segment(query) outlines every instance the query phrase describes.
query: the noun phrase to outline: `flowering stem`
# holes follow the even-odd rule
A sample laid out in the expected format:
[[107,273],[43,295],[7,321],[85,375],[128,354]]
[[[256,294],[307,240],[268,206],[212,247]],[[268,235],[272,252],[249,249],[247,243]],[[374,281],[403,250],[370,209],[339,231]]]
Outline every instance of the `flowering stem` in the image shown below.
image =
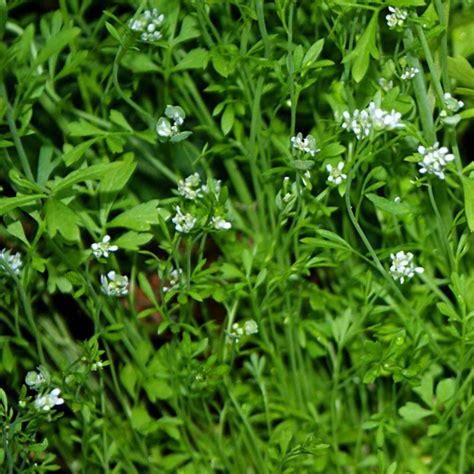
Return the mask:
[[290,95],[291,109],[291,116],[290,135],[293,136],[295,135],[296,123],[296,101],[295,92],[294,75],[293,52],[293,27],[294,5],[292,0],[289,5],[288,22],[288,35],[287,56],[289,76]]

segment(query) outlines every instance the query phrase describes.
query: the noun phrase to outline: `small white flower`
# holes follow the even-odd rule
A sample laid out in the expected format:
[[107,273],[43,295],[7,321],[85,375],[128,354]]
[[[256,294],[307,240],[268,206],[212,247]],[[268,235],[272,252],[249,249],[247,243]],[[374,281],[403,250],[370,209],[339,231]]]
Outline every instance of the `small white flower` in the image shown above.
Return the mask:
[[418,153],[422,156],[422,160],[418,164],[420,167],[420,174],[434,174],[440,179],[444,180],[445,178],[444,171],[448,163],[454,160],[454,155],[449,153],[448,147],[439,147],[439,142],[437,142],[431,147],[418,146]]
[[186,199],[191,200],[195,200],[199,198],[203,197],[202,191],[199,187],[201,183],[201,179],[198,173],[194,173],[194,174],[187,177],[184,181],[180,180],[178,183],[178,193]]
[[179,206],[176,206],[176,215],[172,218],[172,222],[175,224],[175,228],[177,232],[184,233],[189,233],[194,227],[197,221],[198,220],[189,213],[183,214]]
[[401,198],[398,196],[397,195],[394,199],[394,202],[399,203],[401,202]]
[[[190,132],[181,132],[180,127],[184,122],[186,116],[184,111],[180,106],[175,106],[167,105],[165,111],[165,117],[160,117],[157,123],[156,127],[156,131],[159,136],[164,139],[172,139],[178,135],[178,134],[182,133],[181,139],[190,134]],[[175,141],[181,141],[176,138]],[[173,123],[170,122],[171,119]]]
[[311,135],[307,135],[304,139],[302,133],[298,133],[295,137],[291,137],[290,141],[292,146],[292,150],[295,155],[307,153],[312,156],[321,150],[316,146],[316,142],[315,138]]
[[214,180],[214,179],[210,181],[212,185],[210,186],[209,180],[208,179],[207,183],[202,185],[201,189],[203,193],[208,194],[211,192],[211,188],[213,189],[214,196],[216,200],[219,200],[221,189],[221,180]]
[[393,87],[393,81],[391,80],[387,80],[386,78],[382,77],[377,80],[380,87],[386,92],[390,91]]
[[424,268],[420,267],[415,267],[413,263],[413,254],[409,252],[400,251],[395,254],[391,254],[392,264],[390,268],[390,272],[394,280],[398,280],[402,285],[407,279],[411,279],[416,273],[420,274],[424,272]]
[[231,229],[232,225],[231,222],[227,221],[222,217],[220,216],[216,216],[218,217],[212,217],[211,222],[212,225],[215,229],[220,230],[227,230]]
[[167,292],[178,287],[179,285],[180,276],[181,276],[183,272],[182,269],[178,268],[176,269],[172,269],[169,273],[169,282],[167,286],[163,286],[163,292]]
[[443,98],[444,102],[447,109],[453,112],[457,112],[462,108],[464,107],[464,102],[456,99],[452,97],[453,96],[449,93],[444,93]]
[[145,10],[139,18],[132,19],[129,24],[131,30],[140,33],[140,37],[142,41],[149,42],[158,40],[163,36],[159,30],[164,21],[164,14],[159,14],[156,8],[152,10]]
[[20,253],[11,254],[11,251],[7,249],[2,249],[0,252],[0,270],[9,270],[17,275],[20,274],[21,268],[23,264]]
[[101,275],[100,279],[103,293],[109,296],[123,296],[128,294],[128,277],[124,275],[119,275],[114,271],[110,271],[105,275]]
[[118,246],[114,245],[110,245],[111,236],[105,235],[101,241],[102,242],[94,243],[91,246],[92,252],[95,257],[98,258],[102,257],[107,258],[109,257],[109,252],[114,252],[118,250]]
[[38,396],[35,400],[34,403],[35,408],[39,410],[48,411],[55,406],[60,405],[64,403],[64,399],[59,397],[61,391],[59,388],[55,388],[47,395]]
[[341,184],[343,180],[347,179],[347,175],[343,173],[342,172],[342,171],[344,167],[344,162],[340,161],[335,169],[331,164],[326,164],[326,169],[329,174],[329,175],[327,179],[328,181],[335,185],[339,185]]
[[412,79],[419,73],[419,69],[415,67],[406,67],[404,70],[404,71],[400,77],[402,81],[403,80],[406,81]]
[[170,122],[167,118],[163,117],[160,117],[157,123],[156,130],[158,135],[163,138],[168,138],[172,136],[175,132],[172,127]]
[[30,388],[34,390],[38,390],[41,386],[49,384],[50,378],[49,373],[41,366],[37,367],[38,372],[34,371],[29,371],[26,375],[25,382]]
[[244,331],[246,335],[250,335],[258,333],[258,326],[255,320],[251,319],[244,322]]
[[389,28],[398,28],[403,26],[408,16],[408,11],[405,9],[393,7],[388,7],[388,9],[391,13],[386,15],[386,21]]

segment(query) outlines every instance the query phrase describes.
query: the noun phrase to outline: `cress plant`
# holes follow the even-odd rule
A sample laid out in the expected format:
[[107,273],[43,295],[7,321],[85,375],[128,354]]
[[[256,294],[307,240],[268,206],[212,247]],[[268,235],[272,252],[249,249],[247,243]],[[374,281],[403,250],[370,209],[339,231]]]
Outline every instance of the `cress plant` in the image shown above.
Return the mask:
[[256,0],[44,1],[0,0],[0,285],[0,466],[4,473],[208,473],[466,473],[474,471],[474,366],[474,171],[471,148],[474,84],[474,2],[466,0],[320,0]]

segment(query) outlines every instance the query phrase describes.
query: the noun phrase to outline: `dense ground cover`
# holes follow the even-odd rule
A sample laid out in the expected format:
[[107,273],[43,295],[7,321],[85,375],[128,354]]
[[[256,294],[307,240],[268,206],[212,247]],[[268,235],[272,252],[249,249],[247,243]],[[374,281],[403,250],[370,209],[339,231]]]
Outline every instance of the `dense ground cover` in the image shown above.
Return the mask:
[[474,259],[474,170],[469,131],[474,80],[474,4],[469,1],[415,0],[295,1],[285,0],[41,1],[1,0],[0,5],[0,285],[0,462],[2,472],[142,473],[151,472],[207,473],[466,473],[474,471],[473,429]]

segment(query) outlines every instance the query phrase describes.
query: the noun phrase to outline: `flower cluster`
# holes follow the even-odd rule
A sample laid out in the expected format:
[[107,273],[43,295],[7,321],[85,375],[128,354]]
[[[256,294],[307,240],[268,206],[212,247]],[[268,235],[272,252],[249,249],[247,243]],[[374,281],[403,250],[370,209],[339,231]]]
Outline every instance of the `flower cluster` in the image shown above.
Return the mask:
[[251,319],[250,320],[246,320],[243,324],[235,323],[232,326],[232,330],[226,334],[229,336],[228,342],[233,342],[238,343],[241,337],[258,333],[258,326],[255,320]]
[[110,252],[114,252],[118,250],[118,246],[114,245],[110,245],[111,236],[105,235],[101,241],[101,242],[91,244],[92,254],[97,258],[103,257],[108,258]]
[[2,249],[0,252],[0,271],[3,270],[12,272],[17,275],[20,273],[23,263],[21,258],[21,254],[19,252],[12,254],[10,250]]
[[443,96],[443,100],[446,108],[450,111],[455,113],[459,111],[460,109],[464,107],[464,102],[460,100],[455,99],[450,93],[445,93]]
[[59,396],[61,392],[60,388],[55,388],[48,394],[38,396],[34,401],[34,405],[36,409],[45,411],[49,411],[55,406],[64,404],[64,399]]
[[400,121],[401,119],[401,114],[393,109],[389,112],[377,107],[374,102],[370,102],[367,108],[360,111],[357,108],[352,115],[347,111],[343,111],[343,119],[342,128],[352,131],[359,140],[369,136],[372,131],[376,131],[391,130],[405,127]]
[[176,213],[172,220],[177,232],[184,233],[189,233],[194,229],[198,221],[197,214],[203,214],[199,211],[209,212],[208,209],[214,209],[214,215],[210,216],[210,221],[208,221],[211,227],[216,230],[229,230],[232,226],[231,222],[227,221],[224,217],[222,207],[220,204],[221,184],[221,180],[209,180],[203,185],[199,173],[195,173],[178,182],[178,194],[187,200],[192,201],[191,208],[192,212],[184,212],[179,205],[175,207]]
[[164,286],[163,287],[163,292],[166,292],[165,293],[178,287],[180,278],[183,272],[182,269],[178,268],[176,269],[172,269],[169,273],[169,281],[168,285]]
[[448,163],[454,160],[454,155],[449,153],[448,147],[439,147],[439,142],[435,142],[433,146],[429,147],[419,146],[417,150],[422,159],[419,163],[420,169],[420,173],[425,174],[434,174],[440,179],[445,180],[444,170]]
[[103,293],[108,296],[123,296],[128,294],[128,277],[124,275],[120,275],[113,271],[109,271],[106,275],[102,274],[100,278]]
[[140,33],[140,37],[142,41],[149,42],[158,40],[163,36],[159,30],[164,20],[164,15],[157,12],[159,11],[155,8],[151,10],[144,10],[140,17],[130,20],[130,30]]
[[32,371],[28,372],[25,378],[25,382],[29,387],[30,389],[41,392],[34,401],[34,406],[37,410],[46,411],[50,411],[53,407],[64,403],[64,399],[59,396],[62,391],[58,388],[54,388],[48,394],[48,386],[50,382],[50,376],[46,369],[41,366],[37,367],[38,372]]
[[402,81],[403,80],[406,81],[412,79],[419,73],[419,69],[415,67],[410,67],[406,66],[404,70],[400,77]]
[[161,141],[179,142],[187,138],[192,133],[189,131],[181,131],[180,128],[183,124],[186,117],[184,110],[178,106],[167,105],[165,111],[165,116],[160,117],[156,126],[156,131]]
[[189,176],[184,180],[180,180],[178,183],[178,193],[186,199],[194,201],[195,200],[203,197],[201,186],[201,179],[198,173],[193,173],[195,174]]
[[41,366],[37,367],[38,372],[34,371],[30,371],[26,374],[25,381],[26,385],[28,385],[31,389],[35,390],[39,390],[43,385],[48,385],[50,382],[50,376],[46,369]]
[[420,267],[415,267],[413,263],[413,254],[409,252],[400,251],[395,254],[391,254],[391,262],[390,273],[394,280],[398,280],[402,285],[406,280],[410,279],[417,273],[419,274],[424,272],[424,268]]
[[175,224],[175,228],[177,232],[184,233],[189,233],[194,227],[197,221],[197,220],[192,214],[188,213],[183,214],[179,206],[176,206],[176,215],[172,218],[172,222]]
[[321,150],[316,146],[316,139],[311,135],[307,135],[304,139],[302,133],[298,133],[298,134],[290,139],[292,148],[292,151],[295,156],[299,156],[302,154],[308,153],[312,157]]
[[386,21],[388,26],[393,29],[403,27],[408,16],[408,11],[405,9],[393,7],[387,7],[390,13],[386,15]]
[[330,164],[326,164],[326,169],[329,174],[327,180],[331,183],[335,185],[339,185],[341,184],[343,180],[347,179],[347,175],[343,173],[342,172],[342,171],[344,167],[344,161],[340,161],[336,167],[334,167]]

